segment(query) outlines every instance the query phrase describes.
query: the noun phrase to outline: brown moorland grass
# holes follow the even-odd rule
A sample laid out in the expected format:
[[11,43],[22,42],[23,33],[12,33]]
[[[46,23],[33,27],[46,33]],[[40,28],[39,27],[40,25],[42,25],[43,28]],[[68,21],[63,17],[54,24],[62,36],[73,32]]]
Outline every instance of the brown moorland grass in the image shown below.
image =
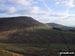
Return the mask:
[[15,53],[13,52],[8,51],[1,49],[0,50],[0,56],[23,56],[25,55]]

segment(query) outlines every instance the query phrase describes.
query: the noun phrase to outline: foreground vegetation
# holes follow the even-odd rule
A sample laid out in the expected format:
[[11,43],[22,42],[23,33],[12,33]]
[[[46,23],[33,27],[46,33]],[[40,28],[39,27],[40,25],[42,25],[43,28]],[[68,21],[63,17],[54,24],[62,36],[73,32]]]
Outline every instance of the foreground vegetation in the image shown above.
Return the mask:
[[[0,48],[5,50],[9,50],[8,51],[17,53],[22,54],[26,56],[58,56],[58,52],[63,51],[68,51],[67,46],[64,44],[10,44],[4,43],[0,43]],[[69,47],[73,52],[75,49],[75,47],[74,49],[75,45],[69,45]],[[1,52],[0,51],[0,53],[1,53]],[[5,53],[5,52],[4,51],[4,53]],[[7,54],[8,54],[8,53],[7,52]],[[14,54],[14,56],[15,56],[15,55]]]
[[[17,30],[16,30],[12,31],[14,30],[5,32],[3,33],[6,34],[5,36],[3,35],[4,38],[2,42],[1,40],[2,43],[0,43],[0,48],[5,50],[9,50],[8,51],[17,53],[27,56],[58,56],[58,52],[61,51],[75,51],[75,40],[74,42],[75,38],[75,33],[74,32],[66,31],[62,31],[54,29],[44,26],[40,26],[38,27],[34,27],[33,29],[33,27]],[[0,38],[2,41],[2,35]]]
[[2,49],[0,49],[0,56],[25,56],[21,54],[19,54],[12,52]]

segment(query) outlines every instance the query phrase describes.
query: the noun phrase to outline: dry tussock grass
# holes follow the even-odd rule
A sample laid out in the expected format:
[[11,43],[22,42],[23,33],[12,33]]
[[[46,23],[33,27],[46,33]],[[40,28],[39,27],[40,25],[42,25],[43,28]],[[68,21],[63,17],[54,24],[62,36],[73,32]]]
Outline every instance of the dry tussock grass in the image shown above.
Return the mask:
[[25,55],[15,53],[13,52],[8,51],[1,49],[0,50],[0,56],[23,56]]

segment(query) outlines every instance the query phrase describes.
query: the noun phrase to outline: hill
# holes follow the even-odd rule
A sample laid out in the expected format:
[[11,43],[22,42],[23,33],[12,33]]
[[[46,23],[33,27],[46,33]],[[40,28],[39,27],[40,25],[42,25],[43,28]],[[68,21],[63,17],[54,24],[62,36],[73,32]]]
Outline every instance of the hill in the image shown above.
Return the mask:
[[[32,38],[30,38],[31,36],[29,35],[34,34],[30,32],[32,32],[35,31],[35,29],[44,29],[44,28],[47,28],[48,26],[45,26],[45,25],[35,20],[33,18],[30,17],[27,17],[27,16],[19,16],[19,17],[8,17],[8,18],[0,18],[0,22],[1,24],[0,24],[0,42],[7,42],[8,41],[8,42],[14,42],[15,41],[18,42],[17,40],[19,40],[19,42],[23,43],[22,42],[25,42],[26,37],[28,39],[27,37],[27,34],[31,40]],[[18,36],[18,39],[17,40],[16,39],[14,40],[14,38],[17,38],[17,36]],[[20,35],[17,35],[18,33],[20,33]],[[13,38],[10,36],[13,35]],[[23,35],[21,38],[20,35]],[[36,36],[33,36],[36,37],[37,40],[37,37]],[[16,35],[13,35],[13,34],[16,34]],[[17,34],[16,33],[17,33]],[[24,34],[24,35],[23,34]],[[17,36],[16,35],[17,35]],[[27,40],[28,41],[28,40]],[[34,41],[34,40],[33,40]],[[35,41],[36,41],[36,40]]]
[[43,24],[39,22],[30,17],[22,16],[18,16],[20,17],[12,17],[4,18],[0,18],[0,32],[3,31],[7,31],[16,29],[20,29],[28,27],[32,27],[41,25]]
[[62,30],[70,30],[75,28],[72,27],[68,27],[60,24],[54,23],[47,23],[48,25],[54,27],[52,28],[56,28]]
[[[33,44],[38,43],[42,44],[40,43],[64,43],[64,39],[62,38],[65,38],[67,42],[71,43],[75,43],[74,38],[75,40],[74,36],[75,37],[73,32],[66,31],[68,32],[64,31],[61,31],[55,30],[49,27],[47,26],[49,25],[45,25],[37,21],[30,17],[13,17],[11,18],[2,18],[0,19],[0,23],[3,23],[1,24],[0,25],[1,25],[0,30],[1,31],[2,31],[0,34],[0,42],[16,43],[32,43]],[[56,25],[58,24],[53,24],[53,23],[51,24],[57,27]],[[61,27],[66,28],[62,26],[61,26]],[[61,36],[62,34],[63,36],[64,37]],[[60,28],[60,25],[58,25],[59,26]]]
[[[61,51],[69,50],[69,48],[67,48],[68,44],[70,47],[70,50],[75,50],[75,34],[74,32],[66,31],[62,31],[55,29],[51,28],[54,26],[51,26],[45,25],[37,21],[30,17],[26,17],[26,16],[24,17],[16,17],[4,18],[0,18],[0,24],[1,22],[0,27],[0,48],[11,51],[12,52],[18,53],[20,54],[24,54],[28,56],[28,55],[31,56],[59,56],[57,55],[56,55],[58,51],[63,50]],[[2,53],[6,54],[7,53],[2,52]]]

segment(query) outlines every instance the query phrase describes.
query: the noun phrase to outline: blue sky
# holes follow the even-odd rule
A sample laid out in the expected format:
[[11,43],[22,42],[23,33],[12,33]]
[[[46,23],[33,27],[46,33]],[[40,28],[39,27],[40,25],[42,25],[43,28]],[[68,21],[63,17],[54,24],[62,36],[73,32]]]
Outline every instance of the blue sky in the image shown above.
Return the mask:
[[68,26],[75,26],[75,0],[0,0],[0,17],[7,17],[11,16],[9,17],[14,16],[23,16],[21,15],[26,16],[30,16],[39,21],[43,23],[53,23],[53,22],[61,24]]

